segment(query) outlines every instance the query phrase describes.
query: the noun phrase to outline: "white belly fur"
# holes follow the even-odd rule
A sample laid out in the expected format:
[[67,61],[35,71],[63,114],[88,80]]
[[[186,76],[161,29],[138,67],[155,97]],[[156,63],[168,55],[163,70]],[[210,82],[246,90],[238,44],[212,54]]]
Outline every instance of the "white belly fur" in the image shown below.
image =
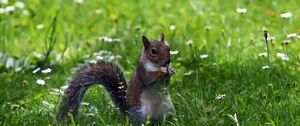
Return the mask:
[[156,84],[152,87],[149,87],[142,92],[140,99],[142,103],[142,105],[140,109],[140,111],[143,117],[148,118],[146,117],[150,117],[153,119],[158,119],[158,120],[162,119],[168,115],[169,113],[174,111],[174,107],[172,103],[170,95],[165,91],[160,90],[161,86],[160,84]]

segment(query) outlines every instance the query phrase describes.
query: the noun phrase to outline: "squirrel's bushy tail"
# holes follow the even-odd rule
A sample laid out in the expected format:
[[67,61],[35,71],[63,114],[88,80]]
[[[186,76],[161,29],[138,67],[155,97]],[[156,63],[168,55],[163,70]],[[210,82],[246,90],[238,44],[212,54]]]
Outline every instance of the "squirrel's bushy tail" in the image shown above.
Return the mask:
[[119,108],[119,110],[124,114],[127,109],[126,98],[126,94],[127,86],[125,78],[120,68],[113,64],[108,62],[101,61],[97,61],[97,63],[90,63],[85,65],[76,71],[75,76],[70,80],[69,85],[65,92],[59,111],[56,116],[57,120],[61,120],[67,117],[68,113],[72,114],[76,119],[79,111],[79,109],[80,105],[86,91],[91,85],[95,84],[99,84],[103,85],[106,90],[108,91],[115,106]]

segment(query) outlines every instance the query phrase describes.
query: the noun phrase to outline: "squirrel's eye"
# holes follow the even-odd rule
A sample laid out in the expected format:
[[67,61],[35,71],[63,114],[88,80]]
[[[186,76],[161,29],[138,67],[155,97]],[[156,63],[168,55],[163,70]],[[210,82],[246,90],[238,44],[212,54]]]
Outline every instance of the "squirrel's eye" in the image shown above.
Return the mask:
[[152,48],[151,50],[151,54],[154,55],[158,54],[157,53],[157,49],[156,48]]

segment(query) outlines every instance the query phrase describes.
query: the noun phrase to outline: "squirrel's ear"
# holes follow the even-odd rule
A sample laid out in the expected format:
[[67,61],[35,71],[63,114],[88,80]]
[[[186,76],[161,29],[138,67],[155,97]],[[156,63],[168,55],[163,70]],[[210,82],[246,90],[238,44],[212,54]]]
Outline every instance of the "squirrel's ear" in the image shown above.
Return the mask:
[[145,50],[147,50],[147,49],[150,45],[150,43],[147,37],[143,36],[142,35],[142,40]]
[[160,41],[163,42],[164,42],[164,33],[161,33],[160,37]]

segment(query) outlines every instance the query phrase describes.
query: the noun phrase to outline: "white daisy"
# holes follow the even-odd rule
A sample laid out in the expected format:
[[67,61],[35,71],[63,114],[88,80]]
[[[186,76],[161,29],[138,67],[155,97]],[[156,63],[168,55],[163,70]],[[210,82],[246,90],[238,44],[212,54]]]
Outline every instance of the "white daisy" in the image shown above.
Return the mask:
[[171,31],[175,30],[176,29],[176,25],[170,25],[169,28]]
[[15,7],[20,9],[24,9],[25,8],[25,4],[23,2],[19,1],[18,0],[15,4]]
[[10,2],[7,0],[1,0],[0,3],[4,4],[8,4]]
[[268,55],[267,52],[262,52],[264,53],[259,53],[258,56],[262,57],[266,57]]
[[40,72],[40,67],[37,68],[32,71],[33,75],[34,74],[38,72],[39,70]]
[[193,44],[193,40],[191,39],[190,39],[185,43],[190,46]]
[[6,14],[7,13],[11,13],[15,11],[15,7],[13,6],[7,6],[5,9]]
[[289,40],[284,40],[283,43],[286,44],[290,44],[291,41]]
[[4,8],[0,8],[0,14],[4,14],[5,13],[5,9]]
[[208,54],[204,54],[200,55],[200,58],[203,59],[208,58]]
[[83,4],[84,0],[74,0],[75,3],[79,4]]
[[44,29],[44,24],[40,24],[36,25],[36,28],[39,30]]
[[280,14],[280,17],[286,19],[288,19],[292,17],[292,13],[291,12],[288,12]]
[[170,51],[171,56],[172,55],[175,55],[179,53],[179,51],[175,50],[174,51]]
[[293,34],[289,34],[288,33],[287,38],[293,38],[297,37],[297,33],[291,33]]
[[45,80],[40,79],[36,79],[38,80],[36,81],[38,85],[42,85],[41,86],[45,85]]
[[223,100],[224,99],[226,95],[224,94],[220,94],[216,96],[215,99],[216,100]]
[[265,70],[271,68],[267,65],[261,67],[263,68],[261,69]]
[[278,52],[276,55],[277,55],[277,58],[278,56],[281,60],[285,61],[288,61],[289,59],[286,54]]
[[47,73],[51,73],[52,70],[49,68],[42,70],[41,72],[45,74]]
[[247,9],[245,8],[237,8],[236,11],[238,13],[243,14],[247,12]]

